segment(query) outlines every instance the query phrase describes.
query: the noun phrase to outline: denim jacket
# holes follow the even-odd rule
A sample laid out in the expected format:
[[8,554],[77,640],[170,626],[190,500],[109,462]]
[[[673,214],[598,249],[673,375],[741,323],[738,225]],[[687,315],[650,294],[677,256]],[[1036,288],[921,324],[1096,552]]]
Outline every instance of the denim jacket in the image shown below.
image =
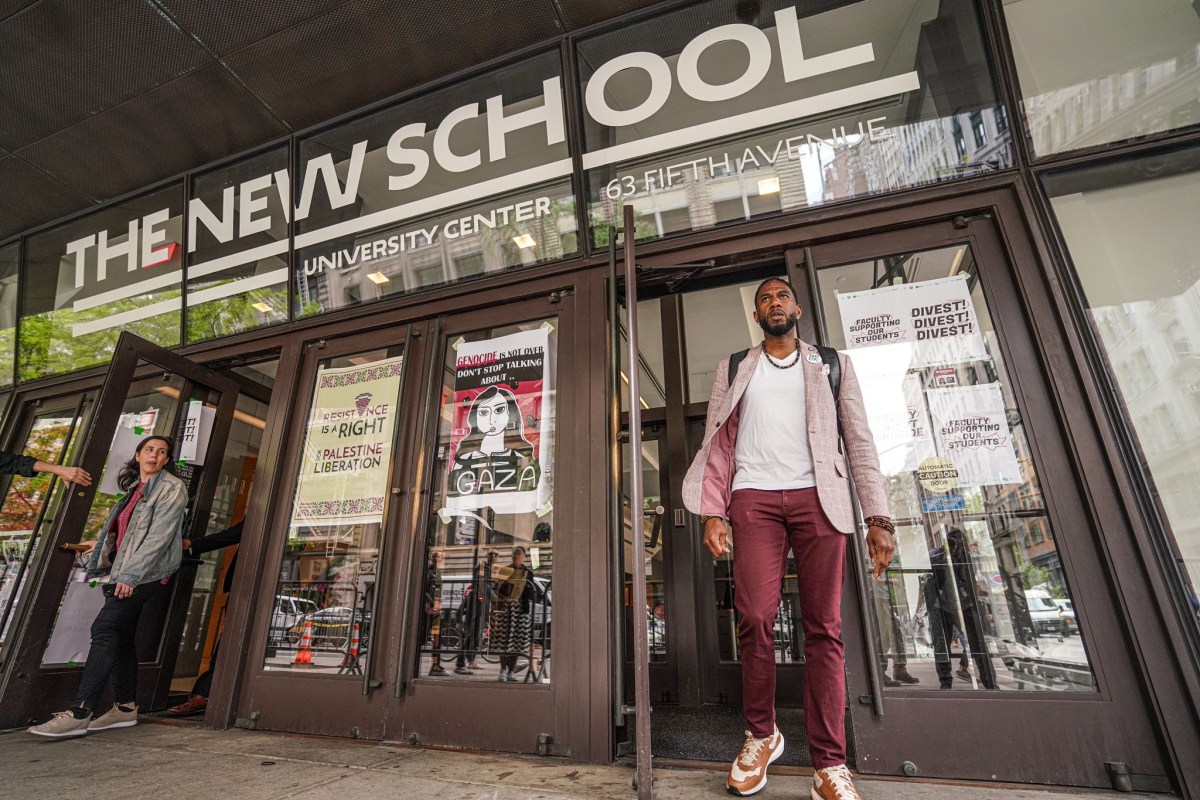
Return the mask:
[[182,480],[162,469],[147,481],[142,497],[132,514],[124,540],[114,562],[110,562],[108,541],[110,536],[116,537],[116,518],[132,497],[132,490],[113,508],[100,532],[98,540],[88,562],[87,572],[90,578],[109,574],[114,583],[120,582],[134,587],[163,579],[177,571],[182,559],[182,525],[188,499],[186,486]]

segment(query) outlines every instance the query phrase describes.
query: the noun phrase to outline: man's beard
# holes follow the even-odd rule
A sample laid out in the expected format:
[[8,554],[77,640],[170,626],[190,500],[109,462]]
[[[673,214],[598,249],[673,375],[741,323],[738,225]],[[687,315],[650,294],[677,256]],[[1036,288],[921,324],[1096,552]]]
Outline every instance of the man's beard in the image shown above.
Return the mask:
[[772,323],[765,317],[760,319],[758,323],[764,332],[772,336],[777,337],[783,336],[789,332],[795,330],[797,323],[797,316],[788,316],[786,322],[776,323]]

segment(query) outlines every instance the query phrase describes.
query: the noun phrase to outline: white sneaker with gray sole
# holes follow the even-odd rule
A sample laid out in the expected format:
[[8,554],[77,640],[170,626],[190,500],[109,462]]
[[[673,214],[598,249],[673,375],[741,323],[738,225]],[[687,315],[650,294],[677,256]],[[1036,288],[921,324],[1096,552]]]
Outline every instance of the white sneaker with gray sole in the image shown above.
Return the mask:
[[54,714],[47,722],[28,728],[27,733],[52,738],[61,738],[81,736],[88,734],[90,718],[76,719],[71,711],[62,711]]
[[100,717],[93,719],[87,727],[87,731],[94,732],[137,725],[137,709],[135,705],[131,711],[123,711],[119,705],[115,704],[110,710]]

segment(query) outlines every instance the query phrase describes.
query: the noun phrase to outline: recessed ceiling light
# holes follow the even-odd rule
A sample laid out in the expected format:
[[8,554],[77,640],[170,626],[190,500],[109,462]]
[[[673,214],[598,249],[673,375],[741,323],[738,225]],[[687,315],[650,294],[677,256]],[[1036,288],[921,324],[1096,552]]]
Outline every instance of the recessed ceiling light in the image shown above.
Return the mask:
[[271,306],[263,302],[259,301],[252,304],[252,307],[256,310],[262,313],[271,313],[273,310]]
[[513,237],[513,241],[519,248],[524,249],[532,248],[537,244],[535,240],[531,235],[526,233]]
[[377,284],[382,284],[391,281],[388,277],[381,272],[369,273],[366,277]]
[[758,195],[778,194],[780,190],[780,183],[778,177],[771,177],[758,180]]

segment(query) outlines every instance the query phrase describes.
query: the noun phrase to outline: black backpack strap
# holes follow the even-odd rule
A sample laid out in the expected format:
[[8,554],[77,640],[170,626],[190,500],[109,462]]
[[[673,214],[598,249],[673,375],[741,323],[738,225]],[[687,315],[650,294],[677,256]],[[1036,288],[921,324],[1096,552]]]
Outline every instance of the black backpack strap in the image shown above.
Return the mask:
[[818,345],[816,346],[827,368],[827,375],[835,403],[835,411],[837,415],[837,422],[839,441],[839,451],[841,451],[842,426],[839,407],[841,376],[841,367],[837,352],[834,348]]
[[818,345],[816,346],[824,362],[828,368],[828,378],[836,406],[840,399],[841,367],[837,352],[834,348]]
[[727,385],[732,386],[741,362],[748,356],[749,348],[732,353],[729,357],[727,380]]

